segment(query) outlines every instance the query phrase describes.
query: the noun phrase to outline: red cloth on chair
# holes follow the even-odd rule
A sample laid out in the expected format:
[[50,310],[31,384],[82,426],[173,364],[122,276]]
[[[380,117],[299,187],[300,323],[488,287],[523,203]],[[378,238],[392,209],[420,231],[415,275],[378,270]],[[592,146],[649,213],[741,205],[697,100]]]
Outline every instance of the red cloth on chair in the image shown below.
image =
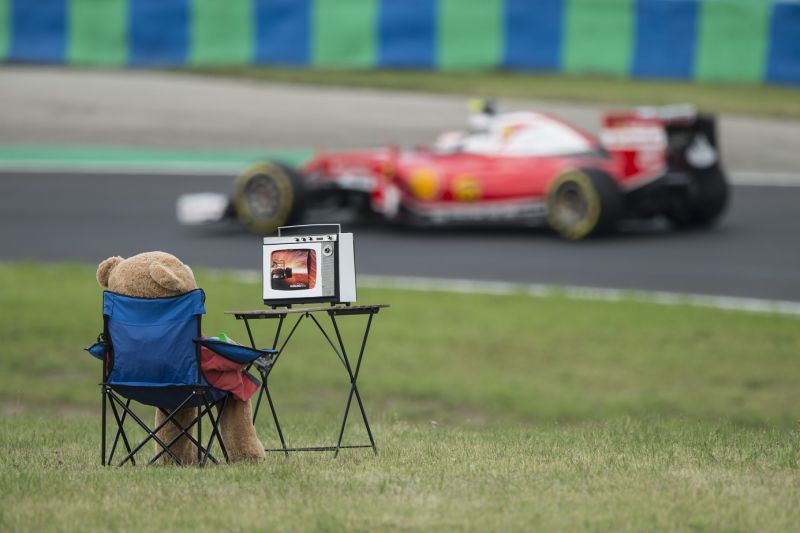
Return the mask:
[[209,384],[216,388],[230,392],[236,399],[247,402],[258,389],[260,384],[253,377],[244,370],[247,366],[222,357],[204,346],[201,346],[201,367]]

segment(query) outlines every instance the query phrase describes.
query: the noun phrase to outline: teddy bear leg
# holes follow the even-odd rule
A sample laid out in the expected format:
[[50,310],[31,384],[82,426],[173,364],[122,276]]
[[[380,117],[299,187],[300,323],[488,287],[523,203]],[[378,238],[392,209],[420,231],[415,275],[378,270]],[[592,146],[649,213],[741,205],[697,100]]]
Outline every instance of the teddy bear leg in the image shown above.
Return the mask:
[[266,456],[263,444],[259,440],[252,422],[252,414],[250,401],[241,401],[231,396],[227,400],[225,407],[220,417],[220,431],[230,462],[249,460],[253,461],[262,459]]
[[[178,457],[183,465],[193,464],[197,463],[197,447],[185,436],[183,436],[168,448]],[[177,412],[173,418],[177,422],[183,427],[187,427],[197,416],[197,408],[184,408]],[[171,442],[180,432],[177,426],[169,421],[162,429],[157,432],[157,436],[165,443]],[[155,427],[159,426],[167,416],[165,412],[157,408],[155,415]],[[159,463],[174,464],[175,462],[171,455],[165,451],[159,459]],[[156,441],[155,446],[155,453],[161,452],[162,448]],[[194,427],[188,433],[196,438],[196,432]]]

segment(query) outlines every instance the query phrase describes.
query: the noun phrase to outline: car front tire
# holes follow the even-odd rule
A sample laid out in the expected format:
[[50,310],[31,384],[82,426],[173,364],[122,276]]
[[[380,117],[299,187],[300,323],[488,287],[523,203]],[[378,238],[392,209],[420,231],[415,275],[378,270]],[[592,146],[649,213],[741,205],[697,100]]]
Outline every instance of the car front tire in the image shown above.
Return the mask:
[[302,176],[289,166],[273,162],[261,162],[253,165],[240,174],[235,181],[234,204],[238,220],[252,233],[264,235],[275,233],[278,227],[299,221],[303,211],[305,192]]

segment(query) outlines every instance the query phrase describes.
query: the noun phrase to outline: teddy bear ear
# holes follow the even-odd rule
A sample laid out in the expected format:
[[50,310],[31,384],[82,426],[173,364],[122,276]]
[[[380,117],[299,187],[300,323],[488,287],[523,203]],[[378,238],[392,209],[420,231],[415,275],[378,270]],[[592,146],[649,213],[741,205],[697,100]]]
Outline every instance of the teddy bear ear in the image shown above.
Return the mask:
[[105,289],[108,289],[108,281],[112,270],[124,260],[122,257],[114,256],[106,259],[99,264],[96,274],[96,278],[100,286]]
[[151,263],[149,269],[149,273],[152,279],[160,286],[168,290],[176,292],[188,292],[192,288],[187,286],[187,283],[172,271],[172,270],[160,263]]
[[188,272],[191,278],[195,280],[193,271],[189,266],[184,264],[185,265],[182,265]]

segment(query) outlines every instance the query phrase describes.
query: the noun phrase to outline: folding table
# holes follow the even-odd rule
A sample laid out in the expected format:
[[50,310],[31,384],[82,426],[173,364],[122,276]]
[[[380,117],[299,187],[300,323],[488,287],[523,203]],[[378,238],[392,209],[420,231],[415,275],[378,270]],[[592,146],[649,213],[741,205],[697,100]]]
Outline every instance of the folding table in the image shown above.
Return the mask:
[[[273,358],[273,364],[266,367],[255,366],[261,375],[262,383],[253,416],[254,424],[257,417],[262,398],[266,396],[281,444],[281,448],[266,448],[267,451],[287,453],[297,451],[334,451],[337,457],[341,449],[350,448],[372,448],[376,454],[377,449],[357,384],[367,341],[374,316],[383,308],[389,308],[388,304],[373,304],[371,305],[339,305],[312,307],[278,308],[244,311],[228,311],[224,313],[244,321],[251,346],[255,349],[256,345],[250,323],[251,320],[268,319],[277,319],[278,323],[273,340],[272,349],[277,351]],[[312,320],[342,364],[349,377],[350,388],[336,445],[323,446],[287,447],[278,417],[274,402],[270,393],[268,377],[280,357],[300,324],[306,317]],[[355,366],[351,365],[336,317],[350,315],[368,315],[357,360]],[[352,400],[355,396],[371,444],[341,445]],[[324,313],[328,314],[335,333],[336,345],[317,317]],[[297,319],[291,329],[278,348],[284,323],[289,315],[297,315]]]

